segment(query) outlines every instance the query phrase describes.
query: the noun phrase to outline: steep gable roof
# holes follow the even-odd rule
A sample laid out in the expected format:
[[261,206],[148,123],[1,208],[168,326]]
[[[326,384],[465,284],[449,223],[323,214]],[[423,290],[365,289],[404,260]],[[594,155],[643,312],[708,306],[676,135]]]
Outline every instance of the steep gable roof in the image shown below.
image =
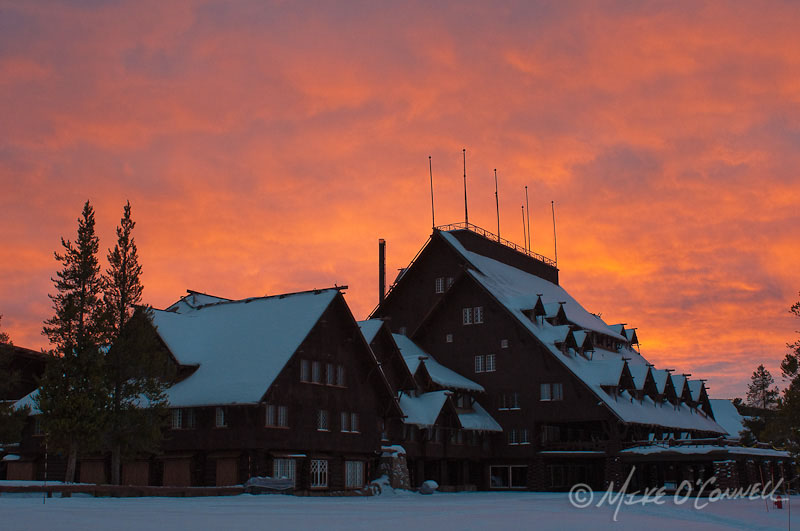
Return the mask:
[[[588,312],[560,286],[534,275],[484,256],[467,250],[451,233],[439,232],[444,239],[473,266],[466,272],[475,280],[503,306],[507,311],[563,364],[596,394],[615,416],[625,422],[673,427],[718,433],[725,433],[724,429],[703,411],[681,404],[677,406],[657,404],[648,397],[639,400],[630,395],[620,397],[603,389],[620,382],[625,366],[647,365],[647,360],[628,346],[628,337],[622,334],[624,326],[616,325],[619,332],[605,323],[597,316]],[[619,340],[622,344],[619,351],[596,349],[591,361],[569,349],[562,352],[560,348],[567,338],[567,329],[573,327],[593,331]],[[553,303],[563,303],[563,310],[571,325],[554,326],[545,320],[530,319],[530,310],[537,303],[540,296],[549,315],[553,313]],[[624,358],[630,362],[626,364]]]
[[483,392],[486,391],[482,386],[446,367],[440,364],[429,354],[424,351],[409,338],[399,334],[392,334],[393,337],[411,373],[416,375],[417,371],[422,363],[433,382],[444,388],[451,389],[458,389]]
[[158,334],[177,361],[183,365],[198,365],[197,369],[190,377],[171,386],[166,392],[170,405],[180,407],[228,404],[251,404],[259,402],[274,380],[318,321],[339,292],[336,288],[293,294],[216,303],[197,308],[187,313],[154,310],[153,321]]
[[208,304],[212,304],[220,302],[231,302],[231,299],[224,298],[211,295],[204,293],[191,290],[187,290],[187,294],[165,309],[165,311],[181,313],[185,313],[191,311]]

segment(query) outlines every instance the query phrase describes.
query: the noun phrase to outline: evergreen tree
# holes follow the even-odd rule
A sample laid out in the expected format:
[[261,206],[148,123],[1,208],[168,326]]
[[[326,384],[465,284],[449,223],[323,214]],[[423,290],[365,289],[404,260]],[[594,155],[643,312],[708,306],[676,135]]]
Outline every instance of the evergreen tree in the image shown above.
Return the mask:
[[102,305],[103,280],[97,256],[99,244],[95,231],[94,210],[87,200],[79,220],[76,243],[62,239],[63,254],[54,253],[57,261],[61,263],[62,269],[53,280],[57,292],[49,297],[53,302],[54,316],[45,322],[43,331],[53,347],[53,359],[48,363],[41,384],[36,406],[42,411],[43,426],[50,448],[67,454],[66,482],[74,482],[78,454],[99,449],[105,424],[108,396],[104,376],[104,358],[100,348],[103,342]]
[[749,405],[763,409],[771,409],[776,405],[779,392],[778,388],[774,386],[775,381],[771,374],[762,364],[754,372],[751,377],[751,382],[748,387],[747,396],[747,401]]
[[[13,344],[8,333],[1,331],[0,332],[0,344]],[[0,315],[0,326],[2,319],[2,315]]]
[[108,254],[109,267],[106,272],[106,287],[104,295],[108,341],[112,346],[106,357],[108,385],[111,395],[109,438],[112,455],[111,479],[113,484],[120,484],[122,454],[153,450],[160,440],[162,421],[166,414],[166,402],[164,392],[165,358],[153,333],[150,312],[145,307],[134,313],[136,307],[141,304],[143,288],[140,279],[142,269],[139,263],[137,248],[132,233],[135,223],[131,218],[131,209],[129,201],[124,207],[124,213],[117,231],[117,244]]

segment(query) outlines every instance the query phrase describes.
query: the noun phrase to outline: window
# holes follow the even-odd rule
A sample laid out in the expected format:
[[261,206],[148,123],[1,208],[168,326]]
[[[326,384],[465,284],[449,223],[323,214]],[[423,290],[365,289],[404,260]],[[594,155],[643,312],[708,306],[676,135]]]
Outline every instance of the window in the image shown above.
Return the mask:
[[266,426],[271,427],[288,427],[288,406],[279,406],[268,404],[266,407]]
[[321,363],[317,361],[312,361],[312,383],[322,383],[321,372]]
[[521,440],[521,430],[514,428],[508,431],[508,445],[516,445],[520,444]]
[[225,409],[222,407],[217,407],[215,411],[215,426],[219,428],[227,426],[226,419]]
[[185,409],[183,415],[183,425],[184,429],[196,429],[196,415],[194,409]]
[[296,469],[295,460],[288,458],[277,458],[273,460],[273,478],[288,479],[292,480],[292,484],[294,487],[296,475],[295,476]]
[[472,324],[472,308],[463,308],[462,313],[463,319],[463,323],[464,325],[468,325]]
[[480,373],[484,372],[484,356],[480,355],[476,355],[478,356],[475,356],[475,373]]
[[343,387],[345,386],[345,370],[344,366],[338,364],[337,369],[337,385]]
[[453,334],[446,334],[446,342],[448,343],[452,343],[453,341]]
[[519,444],[530,444],[529,434],[529,430],[527,428],[523,428],[518,431],[518,436]]
[[328,410],[317,410],[317,431],[329,431],[328,416]]
[[171,429],[175,430],[183,428],[182,415],[182,409],[171,409]]
[[474,323],[477,324],[483,323],[483,308],[484,307],[481,306],[473,308],[474,319]]
[[309,374],[310,375],[309,365],[309,361],[304,359],[305,360],[301,360],[300,380],[303,382],[310,382]]
[[527,466],[490,466],[490,488],[496,489],[527,488]]
[[364,461],[346,461],[345,465],[346,469],[346,477],[345,488],[361,488],[364,484]]
[[335,367],[332,363],[328,363],[326,367],[326,383],[329,385],[335,385],[336,381]]
[[550,401],[563,400],[563,385],[560,383],[544,383],[540,385],[540,401]]
[[350,431],[353,432],[359,432],[359,415],[356,413],[351,413]]
[[495,359],[495,355],[493,354],[488,354],[485,358],[485,371],[488,372],[493,372],[496,370]]
[[342,412],[340,415],[340,430],[343,432],[350,432],[350,414],[347,412]]
[[454,282],[454,278],[452,277],[447,277],[446,286],[447,290],[448,289],[452,286]]
[[504,349],[508,348],[509,344],[508,339],[502,339],[500,342],[500,346],[503,350]]
[[328,486],[328,461],[324,460],[312,459],[310,468],[311,474],[311,488],[324,488]]
[[543,425],[542,428],[542,443],[544,444],[554,442],[559,442],[561,439],[561,435],[559,426]]
[[503,410],[514,409],[520,409],[519,400],[519,393],[515,392],[510,393],[505,393],[501,395],[500,399],[500,405],[499,409],[505,409]]
[[437,277],[435,280],[435,293],[439,294],[444,293],[444,288],[445,278],[443,277]]

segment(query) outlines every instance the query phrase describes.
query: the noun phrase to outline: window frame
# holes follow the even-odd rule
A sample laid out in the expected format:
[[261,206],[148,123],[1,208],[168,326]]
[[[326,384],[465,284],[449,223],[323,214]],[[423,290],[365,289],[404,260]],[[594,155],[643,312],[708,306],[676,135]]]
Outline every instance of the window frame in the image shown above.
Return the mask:
[[316,416],[316,430],[322,432],[329,432],[330,430],[329,414],[328,410],[318,409]]
[[473,324],[484,324],[484,306],[477,306],[472,308],[473,318]]
[[466,308],[462,308],[462,324],[465,326],[471,325],[473,324],[472,315],[472,309],[473,308],[470,307]]
[[325,459],[311,459],[309,470],[310,472],[310,488],[315,489],[323,489],[328,487],[329,473],[328,475],[329,467],[329,462]]
[[228,424],[227,413],[224,407],[217,406],[215,409],[215,428],[227,428]]
[[285,478],[291,480],[293,488],[296,484],[296,462],[294,458],[277,457],[273,459],[273,470],[272,477],[280,479]]
[[485,372],[485,363],[483,355],[475,355],[474,360],[474,369],[476,374]]
[[365,469],[366,469],[364,461],[356,460],[345,460],[345,489],[361,489],[365,484]]
[[486,354],[484,362],[484,372],[496,372],[496,354]]

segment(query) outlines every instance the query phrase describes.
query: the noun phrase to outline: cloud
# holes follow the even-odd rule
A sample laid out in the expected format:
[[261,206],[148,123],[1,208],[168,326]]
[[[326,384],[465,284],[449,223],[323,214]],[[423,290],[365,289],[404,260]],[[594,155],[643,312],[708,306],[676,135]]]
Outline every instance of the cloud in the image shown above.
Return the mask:
[[785,310],[797,297],[798,188],[796,170],[800,165],[800,37],[795,30],[800,8],[788,2],[763,9],[745,2],[603,2],[579,8],[564,4],[462,2],[446,4],[227,2],[117,2],[0,3],[0,241],[0,311],[17,344],[42,347],[41,322],[47,318],[59,236],[73,237],[78,211],[88,197],[96,207],[102,249],[110,248],[124,201],[132,200],[148,302],[164,307],[190,288],[234,298],[348,283],[348,300],[359,319],[375,307],[376,239],[388,240],[389,270],[406,266],[430,233],[427,156],[433,156],[437,224],[462,219],[461,148],[467,147],[471,222],[494,228],[493,168],[499,171],[502,236],[522,242],[520,208],[529,185],[534,249],[553,256],[550,200],[555,200],[562,282],[590,310],[638,327],[644,354],[658,364],[710,378],[714,396],[740,395],[753,368],[762,362],[774,372],[797,327]]

